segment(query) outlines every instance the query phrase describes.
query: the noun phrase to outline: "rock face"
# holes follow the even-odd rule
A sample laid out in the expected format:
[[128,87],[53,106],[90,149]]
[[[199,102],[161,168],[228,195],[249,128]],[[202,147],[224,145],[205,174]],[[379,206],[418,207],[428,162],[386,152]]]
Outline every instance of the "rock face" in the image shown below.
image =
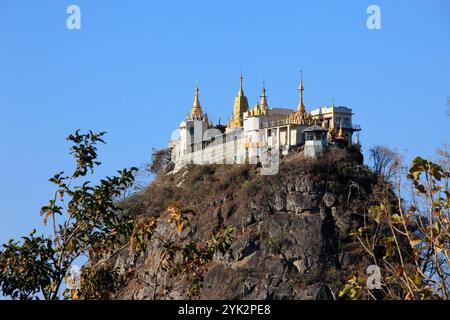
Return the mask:
[[[304,299],[321,297],[329,298],[326,287],[321,285],[312,286],[321,271],[334,265],[334,249],[329,238],[334,238],[334,234],[327,234],[326,217],[306,212],[300,216],[289,212],[275,212],[245,232],[233,243],[227,260],[218,264],[206,274],[201,297],[207,299],[243,299]],[[234,285],[230,286],[230,280]]]
[[[353,240],[347,236],[349,230],[361,224],[360,215],[376,198],[371,192],[375,178],[365,166],[352,160],[352,155],[339,151],[314,160],[303,159],[300,154],[283,160],[278,174],[273,176],[261,176],[256,168],[249,166],[193,166],[175,174],[169,173],[161,174],[143,191],[124,203],[124,206],[136,214],[150,215],[161,218],[160,231],[168,240],[175,235],[163,220],[165,206],[171,202],[193,210],[189,232],[183,237],[205,242],[213,234],[226,226],[234,225],[235,231],[231,247],[224,255],[216,254],[203,276],[200,292],[196,298],[205,299],[334,299],[348,275],[357,270],[364,270],[369,262],[363,260],[360,250]],[[143,257],[137,257],[127,248],[110,259],[112,264],[121,271],[131,270],[135,278],[115,297],[121,299],[151,299],[156,297],[154,284],[165,275],[155,276],[156,269],[161,254],[156,243],[152,243]],[[171,299],[190,298],[186,290],[159,289],[157,299]]]

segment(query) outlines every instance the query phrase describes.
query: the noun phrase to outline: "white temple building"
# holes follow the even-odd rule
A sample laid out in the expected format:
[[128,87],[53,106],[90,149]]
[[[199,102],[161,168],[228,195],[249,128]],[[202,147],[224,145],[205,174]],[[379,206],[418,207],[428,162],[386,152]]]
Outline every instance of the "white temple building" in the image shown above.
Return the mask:
[[[282,108],[269,108],[264,83],[260,102],[250,109],[243,88],[243,78],[241,74],[239,91],[234,101],[233,114],[225,126],[220,124],[214,125],[203,111],[200,103],[198,83],[196,86],[194,102],[190,112],[185,119],[180,123],[178,133],[169,142],[169,150],[176,169],[190,163],[197,164],[208,164],[212,163],[221,164],[262,163],[264,157],[286,155],[295,150],[303,148],[304,156],[314,157],[328,147],[332,146],[345,147],[355,144],[359,144],[358,133],[361,129],[352,122],[352,109],[342,106],[335,106],[334,101],[331,106],[319,107],[307,112],[303,100],[303,79],[300,80],[299,91],[299,100],[296,109]],[[356,131],[358,136],[353,142],[353,135]]]

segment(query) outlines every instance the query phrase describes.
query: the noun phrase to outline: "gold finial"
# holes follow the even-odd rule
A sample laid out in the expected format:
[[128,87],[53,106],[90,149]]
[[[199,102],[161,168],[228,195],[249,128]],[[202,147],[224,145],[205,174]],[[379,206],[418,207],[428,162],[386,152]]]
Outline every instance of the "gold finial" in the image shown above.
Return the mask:
[[267,113],[268,105],[266,93],[265,82],[264,80],[263,83],[262,93],[260,105],[262,113]]
[[195,97],[192,109],[190,113],[190,117],[192,118],[196,118],[204,116],[202,111],[201,106],[199,99],[199,94],[198,81],[196,81],[195,96]]
[[300,71],[300,82],[298,90],[299,90],[299,101],[297,109],[298,112],[302,114],[306,112],[305,107],[303,101],[303,89],[304,91],[303,82],[303,71]]
[[302,84],[303,76],[303,72],[301,69],[300,74],[300,80],[299,91],[303,91],[303,82]]
[[199,97],[199,93],[198,82],[196,79],[195,95],[194,106],[200,106]]
[[238,95],[240,96],[244,96],[243,87],[243,76],[241,72],[240,79],[240,87]]

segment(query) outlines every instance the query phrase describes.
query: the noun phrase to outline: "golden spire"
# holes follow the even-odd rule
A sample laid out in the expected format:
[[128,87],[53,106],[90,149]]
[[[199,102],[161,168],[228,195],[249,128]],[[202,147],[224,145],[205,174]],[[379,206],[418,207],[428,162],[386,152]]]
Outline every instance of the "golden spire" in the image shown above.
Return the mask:
[[297,108],[298,112],[302,114],[306,112],[305,107],[303,101],[303,93],[304,87],[303,89],[302,73],[304,72],[300,71],[300,82],[298,90],[299,90],[299,101],[298,106]]
[[196,81],[195,96],[194,104],[193,106],[197,108],[201,108],[199,98],[199,94],[198,81]]
[[196,81],[195,97],[192,109],[189,115],[191,119],[192,118],[198,118],[203,116],[203,114],[200,103],[199,98],[199,93],[198,82]]
[[231,127],[235,128],[244,126],[243,125],[243,114],[249,110],[248,100],[244,94],[243,87],[243,77],[241,73],[240,78],[240,88],[237,96],[236,96],[234,101],[233,116]]
[[310,116],[306,111],[305,104],[304,106],[303,99],[303,73],[304,72],[300,71],[300,82],[298,90],[299,90],[299,100],[298,104],[297,109],[290,117],[291,122],[299,124],[305,124],[308,122],[310,125],[311,121]]

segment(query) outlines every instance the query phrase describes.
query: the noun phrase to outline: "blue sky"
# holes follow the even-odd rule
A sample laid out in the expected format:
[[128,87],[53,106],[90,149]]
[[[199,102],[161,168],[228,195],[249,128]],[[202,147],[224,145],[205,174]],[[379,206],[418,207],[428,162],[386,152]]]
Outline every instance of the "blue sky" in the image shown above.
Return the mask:
[[[40,223],[39,209],[50,197],[53,189],[47,179],[59,170],[71,168],[66,136],[77,128],[108,131],[107,145],[100,148],[101,165],[97,176],[111,175],[117,169],[134,165],[140,166],[149,161],[152,147],[164,147],[172,131],[192,106],[195,79],[199,81],[202,105],[213,121],[222,116],[222,123],[230,115],[234,98],[238,89],[240,70],[244,73],[244,90],[252,105],[260,94],[262,81],[265,79],[270,107],[295,107],[298,99],[297,89],[300,69],[304,70],[305,102],[307,109],[335,102],[355,109],[354,122],[363,126],[361,137],[365,150],[375,144],[384,144],[406,151],[409,158],[416,155],[430,156],[450,135],[447,99],[450,94],[450,2],[445,0],[401,1],[328,1],[182,1],[47,0],[42,1],[0,0],[0,228],[0,242],[23,235]],[[81,30],[67,30],[66,25],[66,9],[71,3],[81,7]],[[367,8],[372,3],[381,7],[381,30],[370,30],[366,28]]]

